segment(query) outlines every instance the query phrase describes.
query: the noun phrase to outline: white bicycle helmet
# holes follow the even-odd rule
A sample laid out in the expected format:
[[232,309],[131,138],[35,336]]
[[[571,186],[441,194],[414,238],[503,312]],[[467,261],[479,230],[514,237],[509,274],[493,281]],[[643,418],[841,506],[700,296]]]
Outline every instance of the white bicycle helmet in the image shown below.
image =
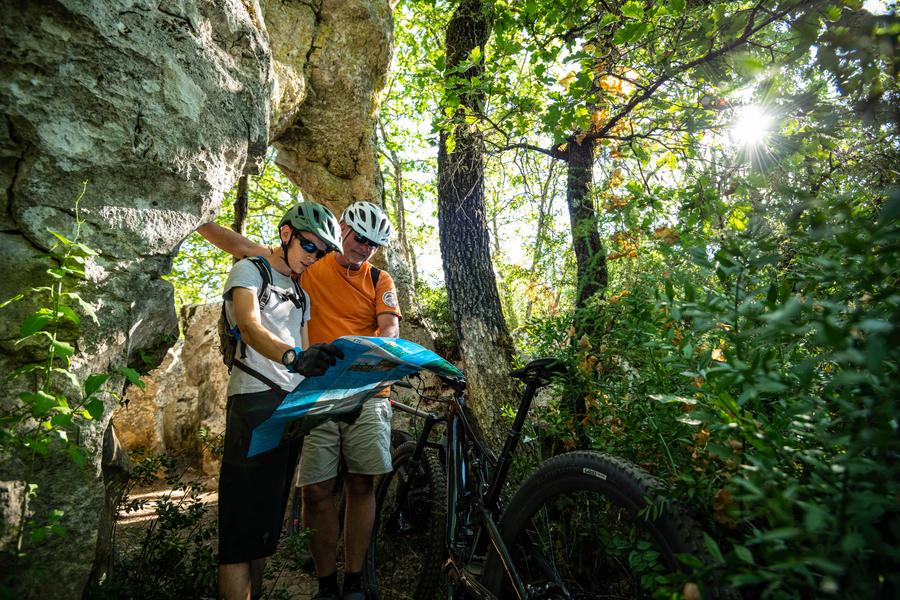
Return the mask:
[[387,245],[390,241],[392,233],[392,226],[387,216],[381,208],[369,202],[359,201],[349,205],[342,214],[341,220],[349,225],[354,231],[381,246]]

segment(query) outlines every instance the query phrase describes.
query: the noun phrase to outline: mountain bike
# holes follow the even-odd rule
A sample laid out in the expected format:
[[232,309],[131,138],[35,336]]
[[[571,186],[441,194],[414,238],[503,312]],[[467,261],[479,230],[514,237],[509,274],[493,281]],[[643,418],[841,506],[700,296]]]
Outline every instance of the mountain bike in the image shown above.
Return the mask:
[[[448,597],[544,599],[642,598],[665,586],[675,587],[689,578],[683,555],[701,555],[701,543],[687,520],[665,499],[657,480],[623,460],[592,451],[577,451],[554,456],[538,467],[504,506],[503,498],[513,456],[520,441],[525,420],[537,390],[566,368],[554,359],[538,359],[511,374],[526,386],[500,455],[496,457],[484,443],[467,408],[464,382],[444,379],[454,392],[450,398],[424,398],[444,404],[439,413],[394,402],[394,407],[424,420],[417,439],[400,445],[393,454],[393,472],[382,477],[376,489],[377,515],[364,573],[372,595],[387,599],[400,598],[429,599],[445,587]],[[436,441],[433,432],[442,425],[444,434]]]

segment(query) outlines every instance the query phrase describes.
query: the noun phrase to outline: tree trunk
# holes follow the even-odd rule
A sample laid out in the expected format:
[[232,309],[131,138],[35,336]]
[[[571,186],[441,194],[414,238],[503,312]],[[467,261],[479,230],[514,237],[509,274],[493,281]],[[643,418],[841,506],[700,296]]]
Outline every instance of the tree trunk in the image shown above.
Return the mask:
[[[466,123],[464,110],[459,108],[453,118],[451,129],[441,131],[438,158],[438,212],[440,245],[449,303],[464,360],[469,392],[469,405],[488,441],[494,448],[499,446],[501,424],[500,410],[503,404],[514,400],[514,385],[509,375],[512,363],[513,345],[504,320],[491,259],[484,193],[483,139],[478,129]],[[491,7],[478,0],[462,0],[447,26],[446,45],[448,91],[452,93],[451,71],[469,58],[473,49],[483,50],[491,29]],[[459,94],[461,106],[480,113],[485,93],[476,87],[473,91]],[[483,59],[462,73],[452,75],[469,80],[483,74]]]
[[245,227],[249,199],[248,184],[248,175],[244,174],[239,178],[238,182],[237,191],[234,203],[234,220],[232,224],[232,230],[243,235]]
[[588,298],[599,292],[605,291],[608,283],[608,275],[605,252],[599,234],[597,217],[590,194],[593,184],[592,171],[594,155],[592,141],[580,145],[572,139],[566,149],[566,161],[568,166],[567,187],[567,201],[573,238],[573,246],[576,257],[577,271],[577,284],[576,307],[581,309]]
[[400,248],[410,269],[412,277],[412,286],[414,290],[418,283],[418,275],[416,257],[408,238],[405,217],[405,208],[403,192],[403,165],[400,157],[394,148],[389,146],[385,128],[380,118],[377,122],[383,144],[383,155],[391,165],[393,181],[393,199],[395,221],[397,225],[397,237]]

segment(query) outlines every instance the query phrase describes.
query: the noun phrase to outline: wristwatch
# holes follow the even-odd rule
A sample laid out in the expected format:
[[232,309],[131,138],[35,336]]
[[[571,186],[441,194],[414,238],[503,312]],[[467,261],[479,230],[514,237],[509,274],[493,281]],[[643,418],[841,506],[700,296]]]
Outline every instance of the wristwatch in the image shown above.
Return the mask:
[[290,370],[299,355],[300,355],[301,351],[299,347],[295,347],[286,351],[285,351],[281,359],[282,364]]

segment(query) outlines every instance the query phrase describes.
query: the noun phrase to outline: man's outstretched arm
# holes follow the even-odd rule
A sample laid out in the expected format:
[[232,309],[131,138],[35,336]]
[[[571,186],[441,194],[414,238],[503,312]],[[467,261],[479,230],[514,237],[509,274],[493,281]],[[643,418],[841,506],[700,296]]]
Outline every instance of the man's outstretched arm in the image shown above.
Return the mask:
[[251,256],[264,256],[268,255],[270,251],[268,247],[253,242],[242,235],[230,229],[221,226],[213,222],[202,225],[196,231],[212,244],[239,259]]

